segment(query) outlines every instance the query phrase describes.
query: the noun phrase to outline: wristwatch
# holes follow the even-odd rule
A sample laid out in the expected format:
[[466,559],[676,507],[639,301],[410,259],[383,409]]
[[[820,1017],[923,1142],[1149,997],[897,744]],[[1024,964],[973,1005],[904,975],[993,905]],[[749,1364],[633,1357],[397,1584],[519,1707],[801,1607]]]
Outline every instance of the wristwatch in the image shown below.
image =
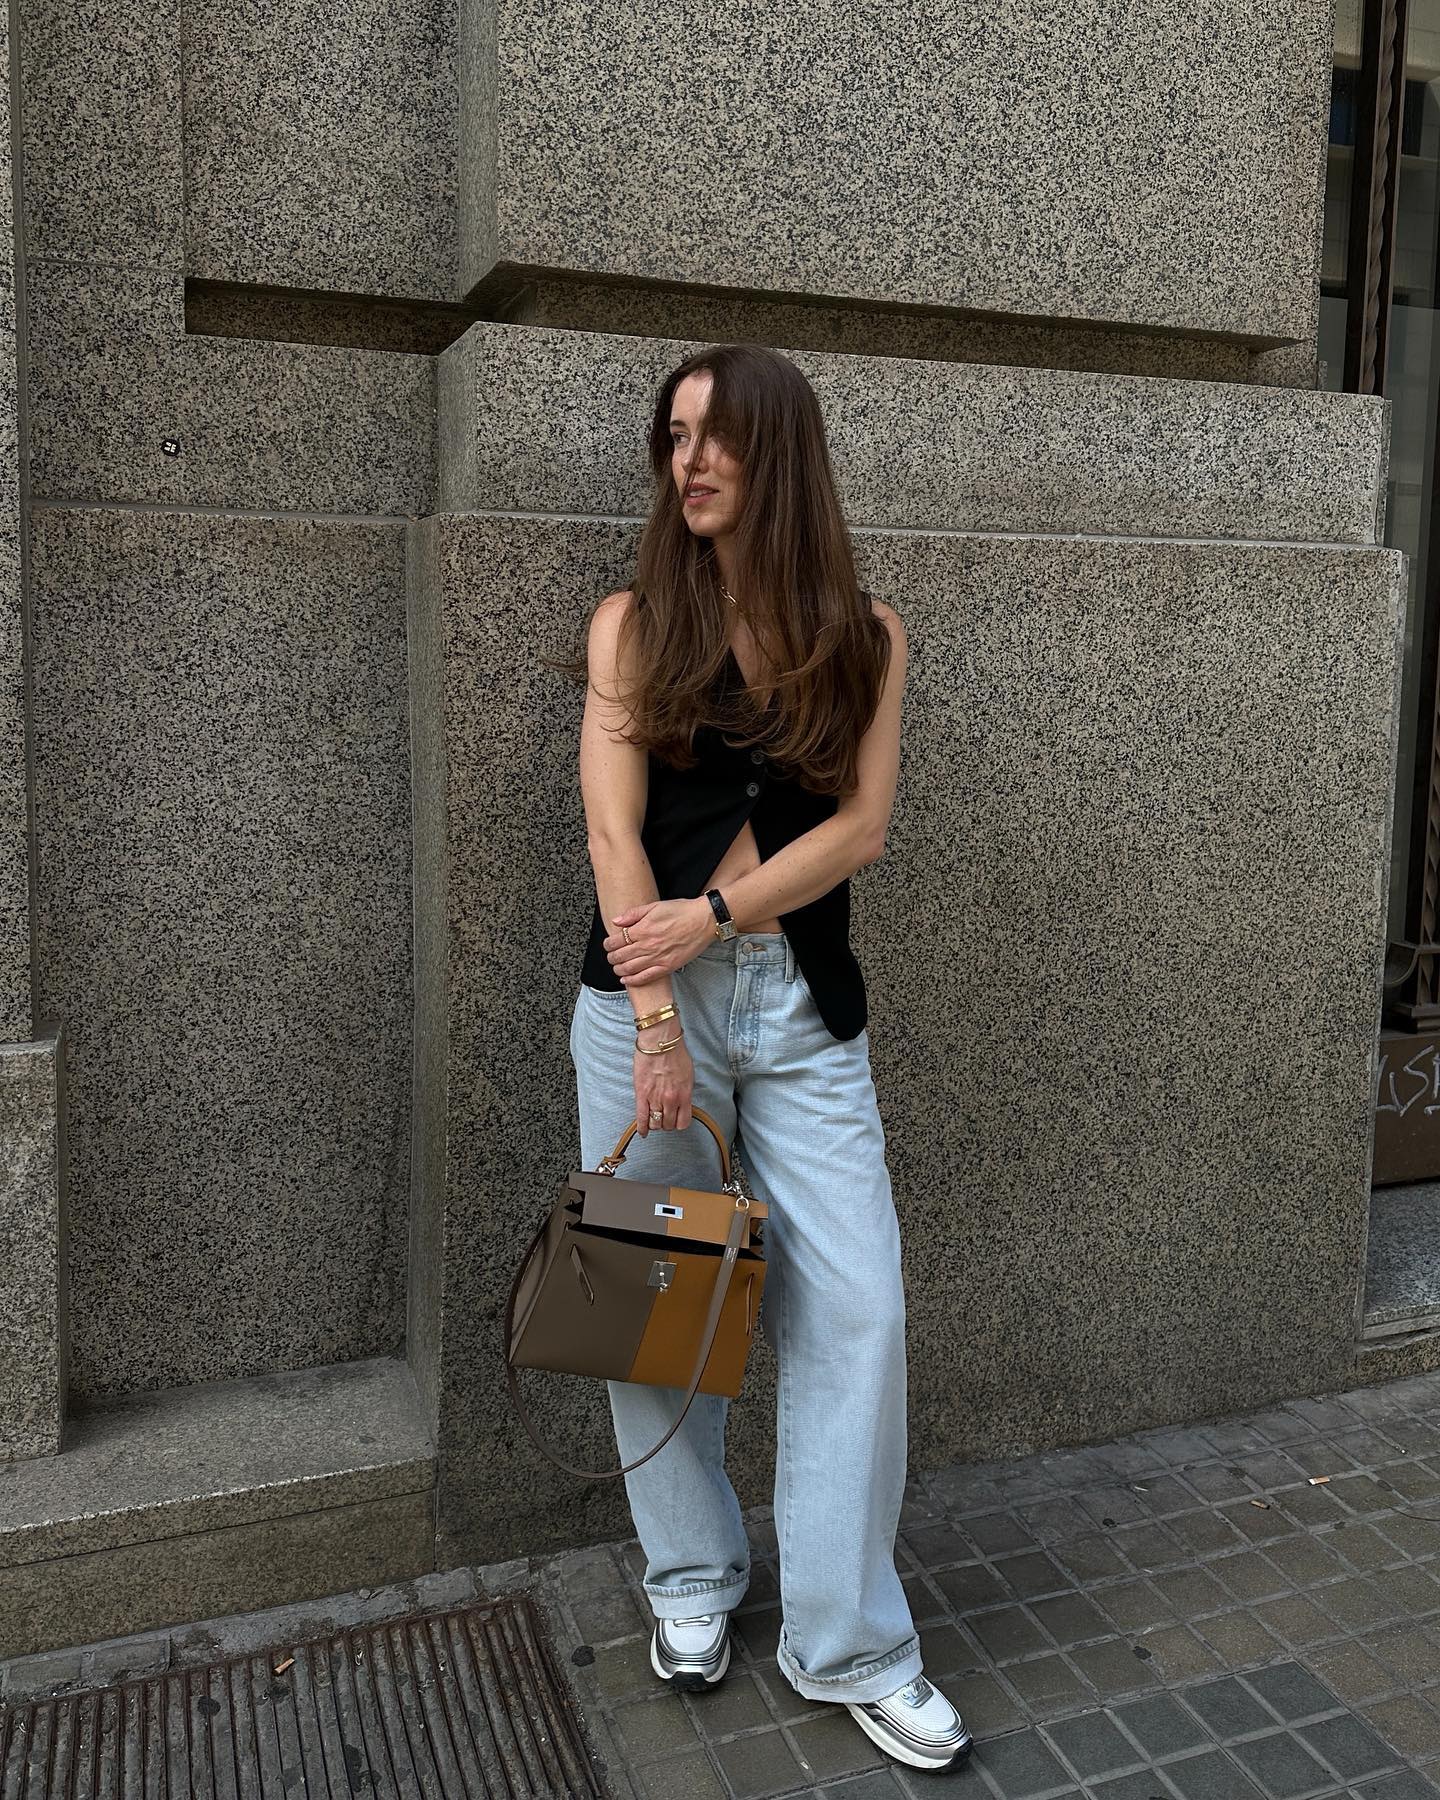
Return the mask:
[[718,888],[707,891],[706,895],[716,919],[715,931],[718,939],[725,940],[736,938],[738,929]]

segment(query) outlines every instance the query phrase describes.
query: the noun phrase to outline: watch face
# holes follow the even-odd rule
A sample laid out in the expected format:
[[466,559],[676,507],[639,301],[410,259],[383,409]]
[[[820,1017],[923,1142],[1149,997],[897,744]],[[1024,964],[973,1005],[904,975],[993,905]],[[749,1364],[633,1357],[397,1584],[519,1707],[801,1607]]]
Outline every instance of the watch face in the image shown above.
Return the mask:
[[737,934],[737,928],[733,920],[728,920],[720,925],[719,929],[721,938],[727,940],[734,938]]

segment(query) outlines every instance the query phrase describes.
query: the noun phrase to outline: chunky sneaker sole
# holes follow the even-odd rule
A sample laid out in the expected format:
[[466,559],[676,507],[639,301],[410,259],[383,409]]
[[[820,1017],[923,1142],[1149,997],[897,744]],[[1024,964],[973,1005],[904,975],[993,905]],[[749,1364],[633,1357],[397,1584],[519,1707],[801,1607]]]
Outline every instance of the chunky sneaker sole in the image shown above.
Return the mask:
[[917,1675],[910,1683],[891,1694],[871,1703],[843,1703],[867,1735],[892,1757],[910,1766],[933,1771],[948,1770],[966,1761],[973,1747],[973,1738],[957,1710],[923,1675]]
[[692,1692],[706,1690],[722,1680],[730,1663],[730,1623],[728,1611],[681,1620],[658,1619],[652,1632],[650,1659],[656,1674],[672,1688]]

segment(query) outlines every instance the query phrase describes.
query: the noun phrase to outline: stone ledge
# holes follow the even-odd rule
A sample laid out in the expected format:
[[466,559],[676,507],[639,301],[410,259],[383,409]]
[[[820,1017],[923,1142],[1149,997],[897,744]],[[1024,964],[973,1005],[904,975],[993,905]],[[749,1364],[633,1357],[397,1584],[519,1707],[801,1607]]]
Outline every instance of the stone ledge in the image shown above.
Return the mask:
[[[1370,397],[1209,381],[789,350],[821,398],[842,505],[854,527],[1373,544],[1376,538],[1387,402]],[[701,345],[694,341],[487,323],[473,325],[437,362],[439,509],[635,518],[648,511],[651,488],[646,452],[650,407],[664,375]]]
[[223,1527],[269,1524],[279,1519],[424,1492],[434,1485],[434,1453],[413,1379],[403,1361],[377,1358],[354,1363],[135,1394],[67,1422],[62,1450],[54,1456],[0,1465],[0,1568],[12,1568],[176,1538]]

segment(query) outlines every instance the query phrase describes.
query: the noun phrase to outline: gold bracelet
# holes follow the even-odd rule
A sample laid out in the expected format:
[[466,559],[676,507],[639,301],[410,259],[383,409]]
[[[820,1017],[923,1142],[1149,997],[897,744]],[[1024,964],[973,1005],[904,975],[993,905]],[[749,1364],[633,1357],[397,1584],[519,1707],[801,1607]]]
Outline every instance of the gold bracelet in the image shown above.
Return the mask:
[[654,1056],[661,1054],[683,1043],[683,1036],[678,1035],[672,1038],[662,1041],[659,1045],[651,1047],[642,1046],[637,1043],[636,1048],[642,1054]]
[[635,1026],[637,1032],[641,1030],[679,1016],[677,1008],[672,1002],[664,1005],[658,1009],[642,1017],[635,1018]]

